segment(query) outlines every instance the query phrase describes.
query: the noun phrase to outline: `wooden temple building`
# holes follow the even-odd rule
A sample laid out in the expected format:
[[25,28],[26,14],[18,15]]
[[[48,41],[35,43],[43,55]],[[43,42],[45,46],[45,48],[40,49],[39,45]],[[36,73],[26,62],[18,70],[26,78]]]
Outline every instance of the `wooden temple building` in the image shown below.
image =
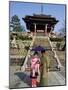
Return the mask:
[[56,18],[51,16],[51,15],[37,14],[32,15],[34,16],[27,15],[23,18],[22,18],[26,24],[27,29],[35,35],[37,34],[37,36],[39,32],[42,36],[42,32],[43,34],[44,35],[48,35],[53,31],[56,24],[57,24],[58,20],[56,20]]

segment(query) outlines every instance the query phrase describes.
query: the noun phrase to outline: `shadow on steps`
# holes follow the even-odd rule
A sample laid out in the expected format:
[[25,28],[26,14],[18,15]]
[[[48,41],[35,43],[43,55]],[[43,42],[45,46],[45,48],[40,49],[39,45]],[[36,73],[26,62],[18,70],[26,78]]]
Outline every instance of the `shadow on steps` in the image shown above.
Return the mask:
[[31,86],[31,80],[30,75],[27,75],[27,73],[20,72],[16,72],[15,75],[17,75],[21,80],[22,81],[28,85]]

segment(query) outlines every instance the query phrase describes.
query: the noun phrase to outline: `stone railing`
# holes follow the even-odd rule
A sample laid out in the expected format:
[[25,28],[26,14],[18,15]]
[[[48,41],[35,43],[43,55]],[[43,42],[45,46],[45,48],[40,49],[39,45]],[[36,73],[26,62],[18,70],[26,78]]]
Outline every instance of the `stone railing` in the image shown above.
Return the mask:
[[53,47],[53,46],[48,36],[48,40],[49,42],[51,47],[54,54],[54,56],[56,59],[58,64],[57,68],[60,69],[62,66],[58,57],[54,48]]
[[30,45],[30,49],[29,49],[26,57],[23,65],[21,69],[22,71],[26,71],[25,70],[27,67],[27,61],[29,57],[31,48],[32,48],[34,41],[36,36],[34,36],[32,41]]

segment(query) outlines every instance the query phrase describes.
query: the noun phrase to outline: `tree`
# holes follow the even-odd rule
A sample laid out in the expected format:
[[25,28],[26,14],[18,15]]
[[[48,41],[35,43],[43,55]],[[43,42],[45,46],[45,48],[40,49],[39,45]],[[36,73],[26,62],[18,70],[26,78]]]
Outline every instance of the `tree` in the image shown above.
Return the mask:
[[15,16],[12,16],[10,24],[10,27],[14,28],[12,30],[17,32],[21,32],[23,28],[21,27],[20,20],[17,15],[13,15]]
[[59,43],[57,43],[56,46],[59,51],[61,44]]
[[63,52],[66,48],[66,31],[65,24],[65,20],[62,24],[63,26],[60,30],[61,33],[64,38],[64,42],[65,42],[64,46],[62,48]]
[[62,29],[61,27],[60,32],[64,38],[65,34],[66,35],[65,23],[65,20],[63,20],[62,25]]
[[62,51],[66,50],[66,43],[65,43],[62,49]]

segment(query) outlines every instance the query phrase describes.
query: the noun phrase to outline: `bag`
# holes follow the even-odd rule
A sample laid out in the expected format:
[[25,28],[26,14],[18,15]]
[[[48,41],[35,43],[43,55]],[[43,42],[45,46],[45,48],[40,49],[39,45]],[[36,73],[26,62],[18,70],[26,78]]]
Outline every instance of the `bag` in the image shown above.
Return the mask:
[[35,72],[35,76],[38,76],[38,72]]
[[33,77],[32,75],[32,71],[30,74],[30,78],[36,78],[37,78],[38,74],[38,72],[35,72],[35,76]]

